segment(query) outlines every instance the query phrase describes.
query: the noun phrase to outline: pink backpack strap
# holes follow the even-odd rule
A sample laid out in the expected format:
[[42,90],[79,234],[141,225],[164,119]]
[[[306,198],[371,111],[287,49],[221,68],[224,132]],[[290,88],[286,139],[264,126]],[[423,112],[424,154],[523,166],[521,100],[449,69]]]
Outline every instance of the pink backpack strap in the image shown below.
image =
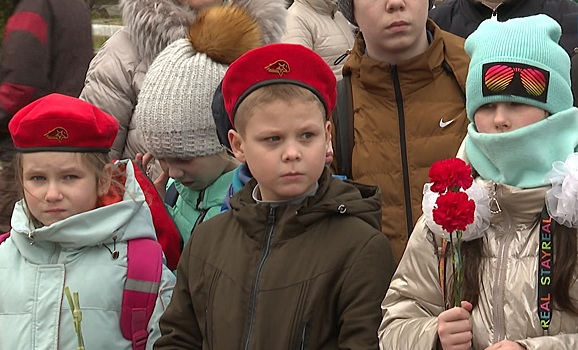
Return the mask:
[[0,235],[0,243],[4,242],[10,235],[10,232],[5,233],[1,234]]
[[124,338],[132,341],[132,350],[144,350],[148,339],[148,324],[153,312],[159,291],[162,271],[162,249],[159,243],[151,239],[145,238],[128,240],[127,257],[128,263],[127,276],[123,292],[121,319],[120,318],[121,330]]

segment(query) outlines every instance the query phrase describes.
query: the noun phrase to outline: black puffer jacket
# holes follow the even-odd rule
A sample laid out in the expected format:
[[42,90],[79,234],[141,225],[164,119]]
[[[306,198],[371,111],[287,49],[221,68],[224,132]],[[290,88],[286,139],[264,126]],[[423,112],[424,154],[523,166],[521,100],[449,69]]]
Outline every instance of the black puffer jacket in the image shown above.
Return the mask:
[[538,14],[545,14],[556,20],[561,26],[563,32],[560,43],[569,54],[573,53],[574,48],[578,47],[578,32],[577,28],[578,16],[578,5],[570,0],[506,0],[494,10],[476,0],[451,0],[439,5],[431,11],[429,16],[443,29],[466,39],[479,25],[484,20],[496,16],[499,21],[504,21],[513,18],[523,17]]

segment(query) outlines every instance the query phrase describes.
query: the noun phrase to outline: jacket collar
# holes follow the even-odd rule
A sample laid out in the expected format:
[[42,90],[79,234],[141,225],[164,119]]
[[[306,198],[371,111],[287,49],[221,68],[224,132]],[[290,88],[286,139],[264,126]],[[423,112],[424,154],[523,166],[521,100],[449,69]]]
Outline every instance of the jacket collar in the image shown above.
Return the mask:
[[[198,209],[208,209],[217,206],[221,206],[224,199],[226,190],[232,182],[235,174],[235,169],[223,174],[212,183],[211,185],[204,189],[203,198]],[[197,208],[197,201],[202,191],[192,190],[180,183],[179,181],[175,180],[175,185],[179,194],[186,203],[193,208]]]
[[27,260],[37,263],[46,262],[49,256],[59,249],[68,250],[77,250],[82,248],[104,244],[112,244],[114,239],[117,243],[136,238],[147,238],[156,239],[155,229],[151,217],[151,213],[143,191],[135,177],[132,163],[128,161],[126,171],[125,193],[122,201],[72,216],[49,226],[36,228],[28,218],[26,205],[23,199],[16,204],[12,217],[12,225],[11,236],[14,243]]
[[[315,195],[308,197],[302,202],[298,204],[285,204],[276,206],[275,213],[276,213],[274,241],[278,241],[291,238],[299,235],[306,231],[309,227],[316,224],[332,215],[348,215],[357,217],[379,230],[381,225],[381,201],[380,193],[377,187],[342,181],[332,177],[329,170],[325,169],[319,180],[319,187]],[[233,196],[230,201],[232,214],[240,224],[246,234],[258,242],[263,242],[266,237],[267,220],[270,207],[269,203],[256,203],[252,196],[253,189],[257,183],[253,178],[244,188]]]
[[493,214],[491,221],[499,220],[504,215],[509,216],[514,223],[533,225],[536,221],[542,210],[545,204],[545,194],[552,186],[545,186],[528,189],[523,189],[518,187],[501,184],[497,184],[490,180],[483,180],[477,177],[476,181],[482,184],[487,190],[491,199],[495,198],[500,208],[501,212],[497,214]]
[[404,93],[418,90],[431,83],[435,78],[436,70],[439,70],[445,58],[444,52],[445,48],[444,40],[441,35],[441,29],[432,21],[428,19],[427,25],[427,29],[431,32],[433,37],[426,51],[423,53],[394,65],[372,59],[365,54],[366,50],[365,42],[361,31],[357,37],[351,54],[344,66],[344,75],[350,73],[354,76],[357,76],[363,87],[367,90],[377,92],[392,98],[393,92],[391,86],[393,77],[392,72],[393,66],[397,70],[397,74],[399,78],[400,85],[404,87]]
[[[502,21],[511,18],[529,16],[534,14],[543,12],[543,8],[544,0],[504,0],[496,9],[498,20]],[[459,6],[464,14],[469,13],[470,15],[475,14],[478,16],[482,15],[484,19],[490,18],[492,16],[493,10],[484,4],[476,0],[466,0],[458,2]]]

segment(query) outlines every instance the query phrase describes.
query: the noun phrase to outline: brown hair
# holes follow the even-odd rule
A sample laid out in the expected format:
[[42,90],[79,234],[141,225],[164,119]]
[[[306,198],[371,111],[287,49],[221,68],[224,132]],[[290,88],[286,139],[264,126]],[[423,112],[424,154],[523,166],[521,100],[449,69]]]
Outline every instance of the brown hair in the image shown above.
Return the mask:
[[[572,285],[575,280],[574,274],[577,260],[577,238],[578,230],[561,225],[552,220],[553,224],[551,228],[554,251],[553,276],[551,289],[552,293],[552,297],[555,307],[560,310],[565,310],[578,316],[578,308],[574,300],[570,297],[570,292]],[[481,279],[483,273],[481,260],[486,248],[482,237],[469,242],[464,242],[462,246],[462,251],[465,261],[464,277],[462,290],[463,296],[463,300],[468,300],[475,308],[479,302]]]
[[325,119],[325,110],[324,106],[317,96],[307,89],[298,85],[287,83],[264,86],[256,90],[247,96],[240,104],[234,118],[235,128],[240,134],[244,134],[245,128],[255,108],[265,104],[281,100],[290,103],[293,101],[306,102],[315,102]]

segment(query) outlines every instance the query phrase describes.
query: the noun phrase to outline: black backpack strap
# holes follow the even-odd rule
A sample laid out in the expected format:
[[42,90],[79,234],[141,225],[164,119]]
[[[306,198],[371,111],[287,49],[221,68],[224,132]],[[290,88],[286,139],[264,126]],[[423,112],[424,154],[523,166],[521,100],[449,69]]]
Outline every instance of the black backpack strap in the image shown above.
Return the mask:
[[164,202],[167,206],[174,207],[176,203],[179,196],[179,194],[176,188],[176,185],[174,181],[169,187],[166,192]]
[[[578,53],[576,53],[572,56],[572,60],[570,62],[570,77],[572,80],[572,96],[574,96],[574,107],[578,107]],[[578,49],[573,49],[576,50]]]
[[348,179],[352,179],[352,168],[351,161],[354,142],[353,111],[353,101],[351,85],[351,75],[344,75],[342,79],[337,84],[337,91],[338,97],[336,107],[333,112],[333,119],[335,127],[335,132],[336,138],[334,145],[337,155],[337,170],[339,175],[346,175]]

